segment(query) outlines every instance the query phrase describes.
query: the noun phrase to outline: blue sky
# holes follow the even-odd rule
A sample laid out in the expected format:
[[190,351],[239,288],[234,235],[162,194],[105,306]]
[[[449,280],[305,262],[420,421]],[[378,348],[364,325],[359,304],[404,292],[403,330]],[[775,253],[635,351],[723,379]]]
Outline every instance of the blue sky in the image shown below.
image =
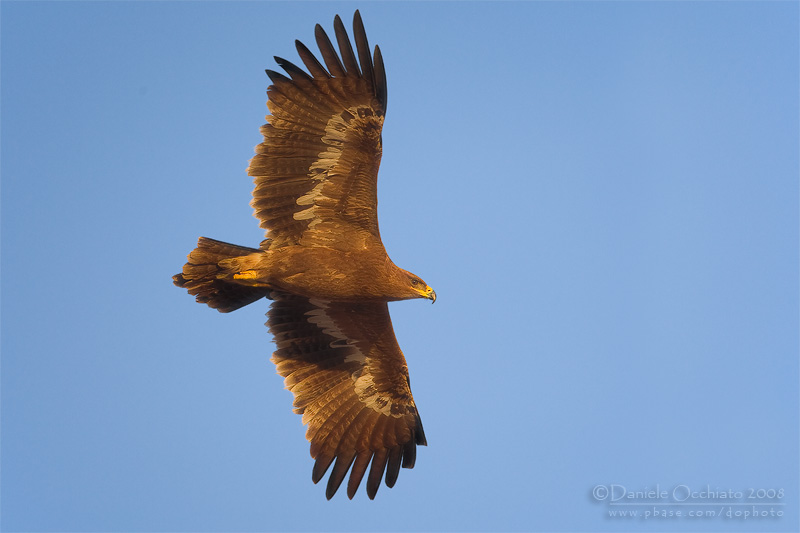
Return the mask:
[[[485,531],[798,531],[798,145],[798,4],[794,2],[314,2],[2,2],[2,523],[5,531]],[[422,276],[438,292],[435,306],[417,300],[390,305],[396,333],[407,359],[429,446],[418,451],[417,465],[369,502],[362,488],[352,502],[340,493],[330,503],[310,480],[312,463],[301,423],[269,359],[274,346],[264,324],[267,301],[224,316],[198,304],[170,283],[200,235],[252,246],[263,238],[248,203],[252,184],[244,169],[259,139],[273,54],[295,61],[294,38],[311,46],[317,21],[330,31],[336,12],[348,22],[359,7],[372,45],[380,44],[387,67],[389,99],[379,191],[382,237],[394,262]],[[656,485],[673,497],[620,507],[619,493],[654,490]],[[675,506],[683,491],[741,492],[733,502],[706,495]],[[781,512],[773,517],[725,516],[724,509]],[[681,511],[683,516],[643,518],[654,510]],[[610,516],[621,509],[640,512],[637,518]],[[688,517],[697,509],[723,516]]]

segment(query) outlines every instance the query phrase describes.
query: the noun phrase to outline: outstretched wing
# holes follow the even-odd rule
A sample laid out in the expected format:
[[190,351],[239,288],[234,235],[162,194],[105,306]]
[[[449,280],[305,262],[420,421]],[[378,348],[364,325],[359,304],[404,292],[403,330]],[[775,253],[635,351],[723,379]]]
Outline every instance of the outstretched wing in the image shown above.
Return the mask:
[[316,484],[336,460],[327,484],[326,497],[331,499],[352,466],[347,488],[348,497],[352,499],[371,461],[366,487],[369,498],[374,498],[384,473],[386,486],[393,487],[401,467],[413,468],[416,455],[416,446],[426,444],[423,428],[411,393],[406,363],[395,337],[386,303],[349,303],[320,301],[283,293],[272,293],[275,299],[269,311],[267,324],[274,335],[277,348],[272,358],[287,387],[294,395],[294,409],[308,426],[307,437],[311,444],[311,454],[316,460],[311,477]]
[[297,50],[310,75],[290,62],[278,57],[276,61],[290,77],[267,69],[272,84],[268,89],[269,122],[260,128],[265,140],[258,147],[247,171],[255,180],[252,205],[273,247],[291,244],[322,245],[348,249],[379,239],[377,215],[377,175],[382,151],[381,133],[386,107],[386,77],[380,50],[376,45],[373,62],[360,14],[355,11],[354,30],[358,61],[340,17],[336,16],[334,23],[341,59],[322,27],[317,25],[314,33],[327,70],[301,42],[296,41]]

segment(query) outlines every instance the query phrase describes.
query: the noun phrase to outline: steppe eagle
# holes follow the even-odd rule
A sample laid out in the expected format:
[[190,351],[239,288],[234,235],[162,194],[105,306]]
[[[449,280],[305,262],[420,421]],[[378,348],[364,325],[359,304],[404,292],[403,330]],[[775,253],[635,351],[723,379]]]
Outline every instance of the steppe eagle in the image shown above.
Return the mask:
[[382,150],[382,130],[387,104],[387,86],[383,60],[377,45],[372,56],[360,15],[356,10],[353,24],[357,57],[339,15],[333,20],[340,56],[319,24],[314,31],[325,67],[306,46],[296,40],[296,47],[308,73],[285,59],[274,57],[289,76],[267,69],[272,84],[268,89],[268,123],[260,128],[265,141],[258,146],[247,170],[256,183],[251,204],[267,236],[257,250],[201,237],[174,283],[196,297],[196,301],[227,313],[265,297],[272,300],[267,323],[277,348],[271,359],[294,397],[294,409],[308,426],[306,435],[315,461],[311,479],[317,483],[333,463],[325,494],[330,500],[350,470],[347,493],[352,499],[369,466],[365,490],[372,500],[385,473],[385,485],[393,487],[401,467],[414,467],[417,445],[427,445],[422,425],[411,391],[407,366],[394,334],[386,302],[416,298],[436,299],[436,293],[419,277],[394,265],[387,255],[378,231],[377,204],[377,176]]

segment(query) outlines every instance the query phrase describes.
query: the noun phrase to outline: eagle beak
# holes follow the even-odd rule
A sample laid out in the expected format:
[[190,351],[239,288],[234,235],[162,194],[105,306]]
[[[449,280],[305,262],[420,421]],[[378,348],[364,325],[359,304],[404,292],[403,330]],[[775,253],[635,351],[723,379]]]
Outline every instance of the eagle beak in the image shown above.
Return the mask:
[[434,290],[430,287],[426,285],[426,298],[432,300],[432,303],[435,303],[436,299],[436,294]]

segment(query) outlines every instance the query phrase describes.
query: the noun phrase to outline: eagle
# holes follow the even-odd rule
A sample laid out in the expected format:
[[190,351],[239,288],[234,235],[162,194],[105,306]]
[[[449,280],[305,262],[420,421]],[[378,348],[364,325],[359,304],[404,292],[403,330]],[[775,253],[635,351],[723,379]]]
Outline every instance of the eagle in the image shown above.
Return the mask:
[[210,307],[226,314],[263,298],[271,299],[267,324],[277,347],[271,359],[294,397],[293,410],[301,415],[313,460],[312,481],[318,483],[333,464],[325,494],[330,500],[350,471],[346,494],[352,499],[365,475],[367,496],[373,500],[383,478],[387,487],[394,487],[400,467],[413,468],[417,445],[427,445],[422,423],[411,392],[407,363],[395,337],[387,302],[418,298],[436,300],[436,292],[417,275],[396,266],[388,256],[379,233],[377,210],[377,177],[382,151],[382,131],[387,105],[387,85],[384,63],[378,46],[372,55],[359,11],[355,11],[353,25],[355,52],[339,15],[333,19],[339,54],[321,25],[316,24],[315,35],[324,66],[301,41],[295,41],[297,51],[308,72],[280,57],[273,58],[286,74],[265,70],[272,83],[267,89],[269,114],[260,130],[264,137],[247,169],[255,184],[251,205],[267,235],[256,249],[201,237],[173,282]]

